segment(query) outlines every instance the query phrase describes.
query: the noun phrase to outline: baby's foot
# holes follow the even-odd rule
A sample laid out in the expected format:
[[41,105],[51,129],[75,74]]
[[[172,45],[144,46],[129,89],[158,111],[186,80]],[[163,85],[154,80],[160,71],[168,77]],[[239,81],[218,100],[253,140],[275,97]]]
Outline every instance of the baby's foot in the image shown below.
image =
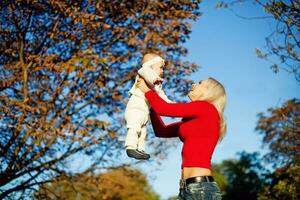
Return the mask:
[[148,160],[150,157],[151,156],[142,150],[134,149],[126,149],[126,154],[127,152],[128,157],[130,157],[140,160]]

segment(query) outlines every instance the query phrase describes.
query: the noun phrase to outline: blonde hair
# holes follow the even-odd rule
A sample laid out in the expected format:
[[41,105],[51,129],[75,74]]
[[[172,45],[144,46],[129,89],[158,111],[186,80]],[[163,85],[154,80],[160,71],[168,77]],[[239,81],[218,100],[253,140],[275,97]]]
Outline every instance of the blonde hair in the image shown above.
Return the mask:
[[227,124],[224,115],[224,111],[227,99],[227,98],[224,86],[219,82],[215,79],[210,77],[206,80],[207,82],[207,89],[208,89],[203,100],[205,100],[213,104],[218,111],[220,118],[220,129],[219,142],[221,142],[224,137],[227,130]]

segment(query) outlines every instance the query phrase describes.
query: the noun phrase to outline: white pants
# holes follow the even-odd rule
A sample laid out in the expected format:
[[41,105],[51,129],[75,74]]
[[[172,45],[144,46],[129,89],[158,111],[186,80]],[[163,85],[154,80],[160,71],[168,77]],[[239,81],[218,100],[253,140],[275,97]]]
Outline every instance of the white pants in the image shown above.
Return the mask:
[[127,126],[127,130],[128,129],[125,141],[125,148],[128,149],[132,149],[145,150],[145,142],[147,134],[146,126],[148,121],[149,121],[149,108],[146,102],[146,100],[141,97],[135,96],[136,95],[131,95],[127,104],[125,111],[125,118]]

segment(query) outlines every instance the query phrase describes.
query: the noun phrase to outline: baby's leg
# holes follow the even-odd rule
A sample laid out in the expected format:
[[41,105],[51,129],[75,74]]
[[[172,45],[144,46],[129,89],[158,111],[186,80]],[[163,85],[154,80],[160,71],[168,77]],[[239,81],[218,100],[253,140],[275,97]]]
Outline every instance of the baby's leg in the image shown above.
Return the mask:
[[125,141],[125,148],[128,149],[137,149],[138,145],[138,138],[141,132],[141,129],[143,125],[144,121],[144,112],[138,109],[131,108],[127,108],[125,114],[125,118],[127,125],[127,133]]
[[147,133],[146,125],[142,127],[141,130],[138,140],[138,150],[143,151],[145,151],[145,144]]
[[138,139],[138,135],[140,131],[139,131],[136,129],[132,128],[128,128],[127,131],[127,133],[125,141],[125,148],[128,149],[137,149]]

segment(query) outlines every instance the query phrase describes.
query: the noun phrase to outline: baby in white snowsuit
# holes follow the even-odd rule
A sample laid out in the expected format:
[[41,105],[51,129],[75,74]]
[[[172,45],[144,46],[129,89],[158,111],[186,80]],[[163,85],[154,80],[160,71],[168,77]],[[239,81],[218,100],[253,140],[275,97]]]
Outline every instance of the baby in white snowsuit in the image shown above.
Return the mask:
[[130,93],[130,97],[126,107],[125,114],[125,118],[127,126],[128,131],[126,136],[125,143],[126,152],[128,156],[138,159],[149,159],[150,155],[145,152],[145,141],[147,133],[146,126],[149,119],[149,106],[143,92],[138,88],[136,88],[136,84],[139,76],[143,77],[150,87],[152,87],[158,94],[161,97],[167,102],[171,102],[165,94],[162,88],[162,80],[164,61],[161,57],[155,54],[147,54],[143,57],[142,64],[142,68],[139,69],[133,86],[129,92]]

